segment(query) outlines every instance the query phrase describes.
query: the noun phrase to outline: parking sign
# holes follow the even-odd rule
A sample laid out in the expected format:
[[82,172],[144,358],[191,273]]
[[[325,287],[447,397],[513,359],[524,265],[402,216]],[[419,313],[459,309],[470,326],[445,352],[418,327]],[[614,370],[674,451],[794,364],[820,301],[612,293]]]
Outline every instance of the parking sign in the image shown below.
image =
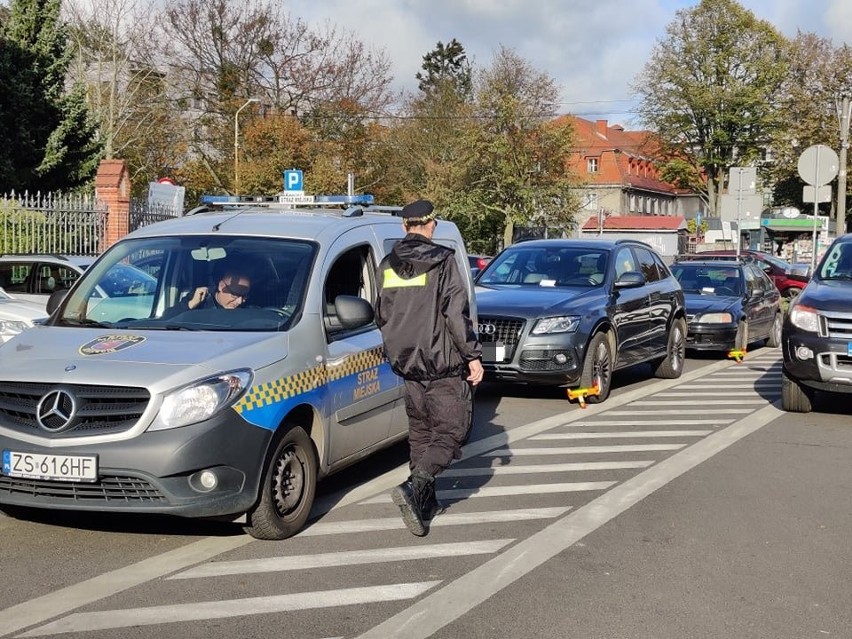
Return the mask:
[[303,193],[303,171],[298,169],[292,169],[290,170],[283,171],[284,185],[284,191],[288,193]]

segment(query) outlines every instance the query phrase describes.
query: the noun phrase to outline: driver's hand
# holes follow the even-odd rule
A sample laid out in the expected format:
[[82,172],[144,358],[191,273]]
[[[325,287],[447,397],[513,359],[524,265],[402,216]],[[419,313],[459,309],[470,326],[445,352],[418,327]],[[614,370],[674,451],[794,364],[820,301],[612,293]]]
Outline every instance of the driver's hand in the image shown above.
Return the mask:
[[188,302],[188,308],[193,309],[203,302],[208,294],[208,287],[197,287],[194,292],[192,296]]

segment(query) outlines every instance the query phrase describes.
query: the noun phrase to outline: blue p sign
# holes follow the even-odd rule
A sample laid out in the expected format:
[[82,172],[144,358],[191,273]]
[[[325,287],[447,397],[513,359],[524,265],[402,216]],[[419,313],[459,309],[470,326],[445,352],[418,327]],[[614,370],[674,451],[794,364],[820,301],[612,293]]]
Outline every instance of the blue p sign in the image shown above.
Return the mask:
[[300,192],[303,191],[303,171],[296,169],[283,171],[284,183],[284,188],[285,192],[291,192],[296,191]]

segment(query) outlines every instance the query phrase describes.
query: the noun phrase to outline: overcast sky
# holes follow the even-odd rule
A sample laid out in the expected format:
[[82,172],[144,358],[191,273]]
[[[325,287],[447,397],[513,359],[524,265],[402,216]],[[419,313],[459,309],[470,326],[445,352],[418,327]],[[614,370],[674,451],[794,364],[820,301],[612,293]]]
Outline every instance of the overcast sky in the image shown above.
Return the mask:
[[[677,9],[695,5],[698,1],[680,0],[284,0],[291,14],[319,27],[327,21],[356,33],[363,41],[384,49],[392,60],[396,87],[415,91],[423,56],[440,41],[446,43],[456,37],[477,66],[488,66],[500,44],[513,49],[536,68],[549,74],[561,88],[561,111],[590,119],[603,118],[629,126],[636,121],[631,113],[630,85],[647,60],[654,43],[665,36],[665,27],[674,17]],[[740,0],[740,4],[791,38],[799,30],[830,38],[836,46],[852,42],[852,0]]]

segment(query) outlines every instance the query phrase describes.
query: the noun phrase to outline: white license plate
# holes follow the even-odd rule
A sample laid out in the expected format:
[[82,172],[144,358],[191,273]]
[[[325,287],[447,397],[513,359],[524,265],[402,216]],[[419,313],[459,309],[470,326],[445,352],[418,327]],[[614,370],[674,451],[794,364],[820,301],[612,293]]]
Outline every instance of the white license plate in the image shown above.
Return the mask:
[[503,362],[505,359],[506,349],[504,344],[498,342],[496,343],[488,343],[482,344],[483,361],[490,362]]
[[20,478],[65,481],[93,482],[97,480],[97,456],[74,456],[32,453],[4,450],[2,454],[2,473],[7,476]]

